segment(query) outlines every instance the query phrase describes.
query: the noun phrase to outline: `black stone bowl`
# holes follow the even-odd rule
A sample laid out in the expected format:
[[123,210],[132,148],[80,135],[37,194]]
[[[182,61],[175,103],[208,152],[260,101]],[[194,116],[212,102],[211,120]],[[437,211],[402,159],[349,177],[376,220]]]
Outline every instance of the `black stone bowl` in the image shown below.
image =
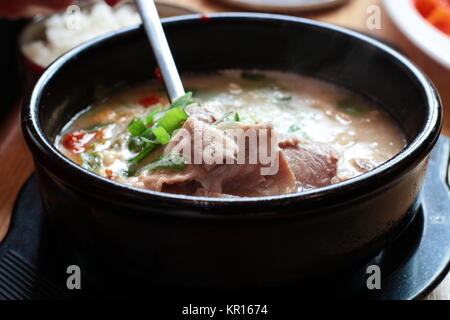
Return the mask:
[[101,281],[106,275],[115,285],[119,281],[168,285],[220,287],[250,286],[299,280],[352,267],[373,256],[404,231],[415,214],[430,152],[438,139],[442,124],[442,109],[437,92],[428,79],[408,59],[381,43],[353,31],[308,20],[278,15],[232,13],[211,15],[211,20],[195,15],[166,19],[164,25],[174,56],[181,72],[200,72],[231,68],[283,70],[327,80],[353,91],[381,105],[403,128],[408,140],[408,146],[396,157],[370,172],[348,181],[304,193],[258,198],[216,199],[161,193],[131,187],[105,179],[82,168],[64,157],[53,144],[56,135],[69,119],[96,99],[99,87],[114,89],[151,78],[156,65],[143,30],[134,28],[95,40],[68,53],[48,68],[38,82],[23,111],[23,130],[34,157],[43,202],[59,243],[70,258],[70,263],[80,265],[87,278]]

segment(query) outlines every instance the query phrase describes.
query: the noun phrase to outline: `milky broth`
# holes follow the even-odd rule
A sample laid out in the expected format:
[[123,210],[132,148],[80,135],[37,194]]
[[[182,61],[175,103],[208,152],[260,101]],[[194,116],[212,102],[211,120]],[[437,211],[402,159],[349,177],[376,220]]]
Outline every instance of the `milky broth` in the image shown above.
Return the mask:
[[[400,128],[388,115],[368,101],[334,85],[314,79],[293,74],[277,72],[256,72],[248,73],[237,70],[228,70],[216,73],[188,75],[183,77],[183,82],[186,88],[194,93],[194,101],[201,103],[210,102],[222,104],[225,109],[238,112],[241,116],[253,118],[257,121],[270,123],[281,133],[297,135],[301,140],[319,142],[330,145],[335,150],[339,160],[336,182],[348,179],[363,173],[379,165],[393,157],[405,147],[406,139]],[[60,151],[68,157],[81,165],[83,161],[80,152],[74,152],[68,149],[63,142],[65,134],[103,123],[115,123],[101,128],[101,139],[88,146],[86,151],[94,151],[102,154],[102,162],[96,173],[109,177],[114,172],[113,179],[126,183],[134,183],[137,179],[119,173],[127,169],[127,159],[133,156],[126,146],[128,135],[126,128],[134,118],[145,118],[155,107],[142,105],[142,99],[151,94],[159,97],[158,105],[167,107],[169,102],[160,83],[152,81],[113,95],[94,104],[83,111],[64,127],[61,134],[56,140],[56,144]]]

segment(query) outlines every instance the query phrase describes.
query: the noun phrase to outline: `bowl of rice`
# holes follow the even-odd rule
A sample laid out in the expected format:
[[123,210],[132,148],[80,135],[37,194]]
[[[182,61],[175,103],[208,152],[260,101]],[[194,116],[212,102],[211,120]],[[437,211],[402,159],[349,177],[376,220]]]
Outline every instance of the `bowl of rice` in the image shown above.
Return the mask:
[[[134,26],[141,23],[140,17],[134,4],[130,3],[124,3],[113,8],[102,1],[83,5],[78,5],[69,6],[65,12],[58,13],[45,17],[40,17],[32,20],[23,30],[19,38],[19,47],[27,83],[32,86],[46,67],[62,55],[79,45],[93,39],[118,30]],[[175,5],[161,2],[157,2],[157,8],[161,18],[196,13],[195,11]]]

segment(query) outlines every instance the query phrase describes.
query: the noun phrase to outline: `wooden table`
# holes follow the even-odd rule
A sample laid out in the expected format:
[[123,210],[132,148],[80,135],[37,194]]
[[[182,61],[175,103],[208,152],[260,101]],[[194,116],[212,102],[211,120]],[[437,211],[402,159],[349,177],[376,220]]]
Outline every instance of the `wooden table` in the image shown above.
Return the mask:
[[[450,111],[450,71],[439,65],[424,54],[402,35],[393,24],[382,8],[381,15],[381,30],[369,30],[366,25],[368,16],[367,9],[369,5],[376,5],[383,8],[379,0],[351,0],[348,4],[337,9],[302,15],[302,16],[360,30],[388,40],[400,48],[425,71],[435,84],[440,92],[446,109]],[[17,194],[23,184],[33,171],[32,158],[22,137],[20,126],[20,106],[11,112],[10,116],[3,121],[0,128],[0,169],[1,182],[0,187],[0,240],[3,238],[8,228],[11,211]],[[239,11],[239,9],[229,7],[212,0],[168,0],[166,1],[183,5],[204,13],[222,11]],[[431,300],[442,299],[450,300],[450,274],[443,283],[426,298]],[[450,112],[446,112],[444,134],[450,135]]]

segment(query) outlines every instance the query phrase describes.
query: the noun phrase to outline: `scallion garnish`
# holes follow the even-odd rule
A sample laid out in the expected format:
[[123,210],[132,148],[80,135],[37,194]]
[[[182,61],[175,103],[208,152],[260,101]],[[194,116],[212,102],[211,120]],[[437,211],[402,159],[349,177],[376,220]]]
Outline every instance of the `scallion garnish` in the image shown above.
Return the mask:
[[176,170],[180,171],[185,169],[187,163],[186,159],[182,156],[178,154],[167,154],[158,158],[153,161],[147,166],[146,165],[145,169],[152,171],[167,169],[172,170]]
[[169,143],[171,137],[170,136],[166,130],[162,127],[155,127],[157,128],[153,128],[152,131],[156,138],[159,143],[163,145]]
[[98,172],[103,163],[102,158],[102,154],[98,152],[89,152],[85,153],[82,153],[81,156],[82,162],[82,166],[87,169],[94,172]]
[[[224,122],[239,122],[243,119],[239,113],[235,111],[231,110],[225,112],[222,117],[215,122],[214,125],[217,125]],[[248,118],[247,117],[244,113],[244,118]]]
[[145,143],[145,147],[140,151],[138,155],[137,155],[133,158],[127,161],[129,162],[127,173],[128,176],[134,176],[136,173],[138,169],[138,164],[143,160],[158,147],[158,145],[144,138],[141,138],[144,143]]
[[161,112],[161,108],[159,106],[158,108],[150,113],[146,118],[145,125],[149,125],[153,123],[154,121],[155,116]]
[[140,136],[144,138],[152,141],[156,139],[156,137],[153,132],[152,128],[148,128],[143,132],[142,132]]
[[137,136],[141,134],[141,133],[145,131],[146,127],[142,120],[138,119],[133,119],[135,120],[132,120],[128,127],[128,130],[132,136]]
[[353,101],[348,99],[346,100],[342,100],[337,103],[337,107],[344,112],[350,115],[357,116],[361,115],[367,112],[368,110],[366,107],[356,103]]
[[[170,140],[172,132],[181,127],[185,121],[189,116],[184,110],[185,107],[191,103],[192,92],[188,92],[173,103],[167,111],[162,112],[160,108],[153,111],[146,117],[145,122],[139,119],[133,120],[127,128],[131,135],[128,145],[130,151],[139,152],[136,156],[128,160],[129,165],[127,172],[129,176],[134,175],[138,169],[138,164],[159,146],[167,144]],[[147,126],[154,124],[151,128]]]
[[180,97],[175,101],[172,104],[169,109],[178,108],[184,108],[188,105],[192,103],[191,97],[192,99],[192,92],[187,92],[186,94]]
[[176,108],[169,109],[164,115],[158,122],[157,125],[160,127],[164,128],[169,135],[175,130],[182,126],[185,120],[189,117],[187,113],[185,112],[183,108],[179,107],[174,107]]
[[145,144],[141,138],[142,137],[137,136],[133,137],[133,136],[129,138],[128,143],[128,149],[133,152],[139,152],[144,148]]
[[142,140],[145,145],[143,149],[139,152],[139,154],[134,157],[133,158],[128,160],[128,166],[127,175],[130,176],[134,176],[138,170],[138,166],[141,161],[143,160],[158,147],[158,145],[152,142],[147,139],[141,137],[140,139]]
[[228,121],[232,121],[232,119],[234,111],[228,111],[224,113],[221,118],[214,122],[214,125],[217,125],[224,122]]

